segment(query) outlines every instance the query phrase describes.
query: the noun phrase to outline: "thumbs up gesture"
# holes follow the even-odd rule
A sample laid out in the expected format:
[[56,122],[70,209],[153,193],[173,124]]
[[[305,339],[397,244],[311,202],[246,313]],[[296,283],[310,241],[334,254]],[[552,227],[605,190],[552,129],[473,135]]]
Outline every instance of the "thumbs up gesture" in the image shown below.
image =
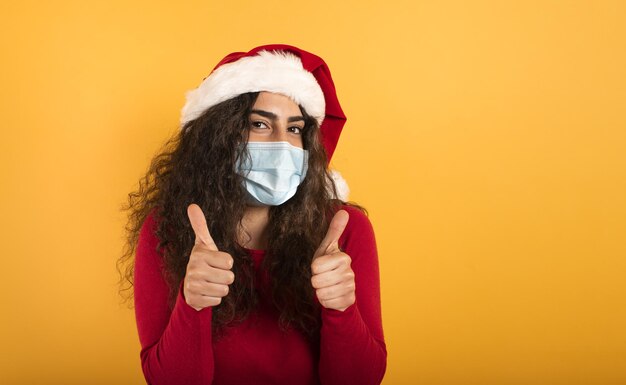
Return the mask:
[[347,211],[343,210],[339,210],[334,216],[330,224],[326,235],[314,255],[313,261],[311,265],[312,275],[311,281],[312,285],[316,290],[316,295],[321,305],[328,309],[332,309],[343,311],[355,302],[355,275],[351,267],[351,260],[350,256],[340,250],[338,242],[349,220],[349,215]]
[[190,204],[187,211],[189,219],[195,234],[195,243],[190,255],[184,280],[184,296],[187,304],[198,311],[208,307],[215,306],[221,303],[221,299],[229,293],[229,284],[234,283],[234,274],[231,270],[234,262],[230,254],[219,251],[209,232],[204,214],[199,206],[195,204]]

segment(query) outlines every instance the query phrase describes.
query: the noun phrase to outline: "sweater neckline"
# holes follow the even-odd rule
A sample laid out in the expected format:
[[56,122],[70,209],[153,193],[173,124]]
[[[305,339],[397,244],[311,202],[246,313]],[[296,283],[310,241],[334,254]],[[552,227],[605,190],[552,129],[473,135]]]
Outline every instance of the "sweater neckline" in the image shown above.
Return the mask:
[[258,256],[260,257],[265,255],[266,254],[266,250],[258,249],[253,249],[245,248],[244,246],[244,250],[252,256]]

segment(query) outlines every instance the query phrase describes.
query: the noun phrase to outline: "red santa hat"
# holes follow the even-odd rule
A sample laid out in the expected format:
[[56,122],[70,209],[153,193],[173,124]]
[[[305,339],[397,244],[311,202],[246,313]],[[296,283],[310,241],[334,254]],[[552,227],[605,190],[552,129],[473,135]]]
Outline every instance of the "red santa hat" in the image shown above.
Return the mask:
[[[321,57],[293,46],[280,44],[258,46],[247,52],[235,52],[224,57],[198,87],[186,93],[186,101],[181,114],[181,127],[200,116],[206,109],[243,93],[265,91],[283,94],[289,97],[304,108],[308,114],[315,118],[320,126],[321,138],[330,162],[346,119],[338,100],[334,84],[328,67]],[[347,200],[349,191],[346,183],[338,172],[330,170],[340,199]]]

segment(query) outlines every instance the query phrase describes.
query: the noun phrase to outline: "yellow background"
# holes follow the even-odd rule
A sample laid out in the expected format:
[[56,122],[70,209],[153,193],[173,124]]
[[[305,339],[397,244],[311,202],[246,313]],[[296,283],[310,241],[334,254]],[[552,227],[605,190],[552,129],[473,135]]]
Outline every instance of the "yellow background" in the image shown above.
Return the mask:
[[626,380],[626,8],[624,1],[286,1],[75,1],[4,1],[0,7],[2,141],[0,145],[2,244],[0,342],[0,384],[142,384],[134,311],[119,303],[115,262],[122,250],[124,217],[119,209],[164,140],[176,130],[185,91],[195,87],[225,54],[269,43],[290,43],[321,55],[330,66],[348,121],[333,161],[353,189],[351,198],[369,208],[379,247],[385,334],[389,353],[385,384],[625,384]]

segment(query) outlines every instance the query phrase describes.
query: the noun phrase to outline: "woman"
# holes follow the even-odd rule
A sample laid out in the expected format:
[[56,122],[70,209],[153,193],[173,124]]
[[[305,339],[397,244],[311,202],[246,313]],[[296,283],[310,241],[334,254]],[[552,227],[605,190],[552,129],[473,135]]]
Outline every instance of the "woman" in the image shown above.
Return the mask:
[[289,45],[268,45],[226,56],[196,90],[189,91],[182,113],[181,132],[169,141],[162,153],[156,156],[138,191],[129,195],[128,245],[120,264],[135,257],[124,274],[133,287],[137,325],[142,348],[140,355],[145,379],[152,384],[380,384],[386,368],[386,352],[381,319],[378,262],[373,228],[360,206],[342,201],[333,176],[327,168],[345,121],[329,71],[322,58]]

